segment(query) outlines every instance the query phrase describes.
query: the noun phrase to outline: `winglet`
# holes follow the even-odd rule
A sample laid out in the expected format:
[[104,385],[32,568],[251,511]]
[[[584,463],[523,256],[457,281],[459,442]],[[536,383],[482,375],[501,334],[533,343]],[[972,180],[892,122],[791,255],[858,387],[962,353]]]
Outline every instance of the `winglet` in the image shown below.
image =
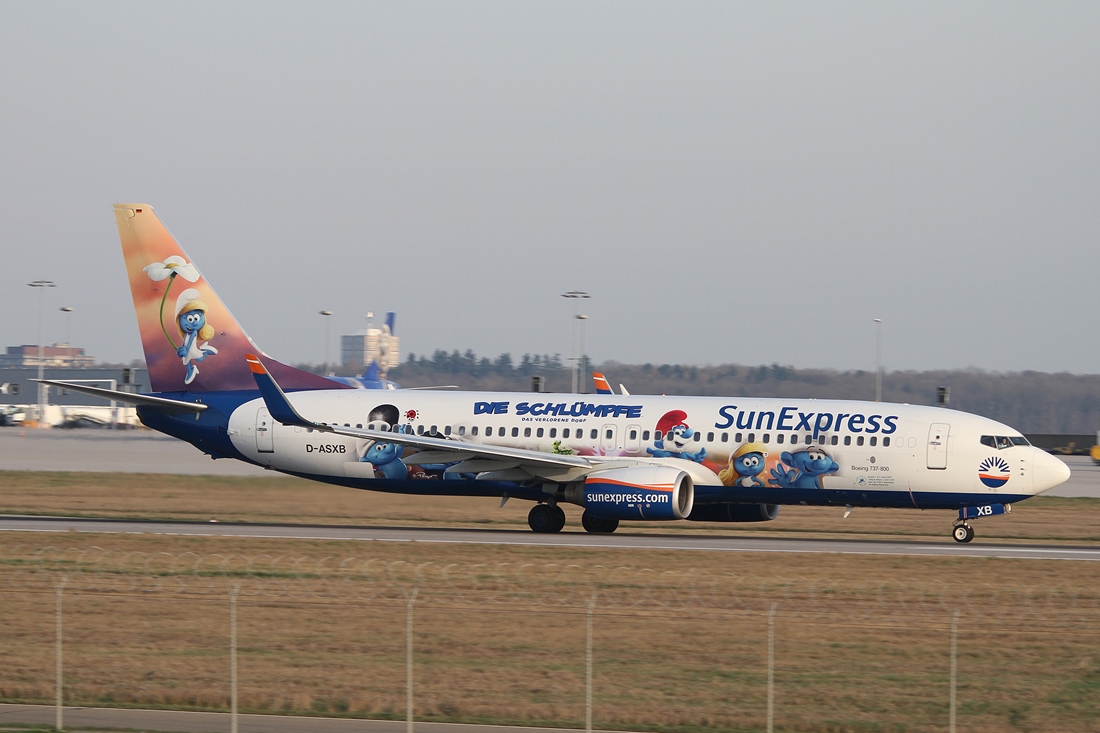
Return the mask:
[[604,375],[599,372],[593,372],[592,375],[597,394],[614,394]]
[[290,403],[283,391],[256,355],[250,354],[245,354],[245,359],[258,387],[265,404],[273,419],[282,424],[310,428],[323,431],[332,430],[327,426],[309,421],[301,416]]

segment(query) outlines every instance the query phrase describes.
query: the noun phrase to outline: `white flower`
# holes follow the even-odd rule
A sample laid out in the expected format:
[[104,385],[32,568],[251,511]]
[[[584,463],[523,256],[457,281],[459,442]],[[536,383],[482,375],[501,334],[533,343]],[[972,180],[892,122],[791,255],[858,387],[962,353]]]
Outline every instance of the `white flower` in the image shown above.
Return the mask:
[[173,255],[165,259],[164,263],[158,262],[147,266],[143,269],[153,281],[161,281],[170,277],[173,273],[192,283],[196,282],[201,276],[193,264],[189,263],[180,256]]

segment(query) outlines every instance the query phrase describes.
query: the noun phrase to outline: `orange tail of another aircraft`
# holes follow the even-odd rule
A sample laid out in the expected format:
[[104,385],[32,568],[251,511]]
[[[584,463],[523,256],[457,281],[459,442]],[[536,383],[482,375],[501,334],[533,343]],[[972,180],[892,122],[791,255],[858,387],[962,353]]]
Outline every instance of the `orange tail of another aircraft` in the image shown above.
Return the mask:
[[[244,355],[260,351],[222,302],[201,272],[147,204],[116,204],[114,209],[152,390],[156,392],[255,390],[256,386]],[[265,364],[286,390],[320,389],[338,389],[344,386],[320,376],[284,365],[265,356]]]

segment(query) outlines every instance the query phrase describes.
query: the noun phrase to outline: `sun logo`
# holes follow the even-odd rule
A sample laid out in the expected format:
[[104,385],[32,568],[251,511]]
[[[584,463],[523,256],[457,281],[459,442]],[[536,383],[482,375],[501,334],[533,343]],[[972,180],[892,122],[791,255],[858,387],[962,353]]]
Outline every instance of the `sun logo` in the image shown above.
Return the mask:
[[1009,463],[1004,459],[997,456],[984,459],[979,466],[979,478],[984,485],[991,488],[998,488],[1004,485],[1009,480],[1011,473]]
[[404,417],[409,420],[413,420],[418,419],[419,415],[418,411],[414,409],[410,409],[404,413]]

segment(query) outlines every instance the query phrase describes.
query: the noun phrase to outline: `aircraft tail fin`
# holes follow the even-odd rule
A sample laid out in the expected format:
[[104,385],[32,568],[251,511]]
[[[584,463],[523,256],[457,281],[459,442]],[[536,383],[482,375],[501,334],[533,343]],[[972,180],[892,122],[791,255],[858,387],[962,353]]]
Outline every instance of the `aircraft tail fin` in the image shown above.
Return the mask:
[[[245,359],[245,354],[262,353],[235,320],[199,270],[147,204],[115,204],[114,210],[152,390],[156,392],[255,390],[256,386]],[[268,367],[286,390],[337,389],[343,386],[321,376],[293,368],[268,358]]]
[[604,375],[599,372],[593,372],[592,375],[597,395],[598,394],[614,394]]

